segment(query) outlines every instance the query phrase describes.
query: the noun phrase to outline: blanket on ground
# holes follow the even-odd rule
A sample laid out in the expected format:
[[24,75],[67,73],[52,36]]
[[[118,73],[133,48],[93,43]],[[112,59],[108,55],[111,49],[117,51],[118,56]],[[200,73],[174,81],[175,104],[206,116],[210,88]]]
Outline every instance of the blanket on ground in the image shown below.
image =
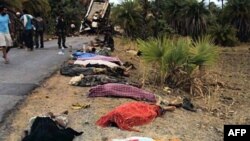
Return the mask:
[[155,119],[157,117],[161,115],[161,107],[156,105],[151,105],[146,103],[140,102],[131,102],[119,106],[110,112],[100,118],[96,123],[99,126],[103,127],[114,126],[114,125],[123,130],[134,131],[138,131],[138,130],[131,128],[134,126],[138,126],[143,125],[149,123]]
[[97,56],[89,57],[81,56],[77,57],[77,60],[84,60],[82,61],[87,60],[101,60],[115,63],[119,65],[122,65],[122,63],[120,59],[116,57],[107,57],[109,56],[95,55]]
[[101,68],[91,67],[84,67],[80,65],[68,64],[64,64],[60,69],[60,73],[61,75],[70,76],[80,76],[78,75],[83,74],[84,76],[88,75],[105,74],[109,76],[120,77],[118,76],[122,76],[126,75],[124,73],[125,70],[119,67],[117,68],[113,68],[105,67]]
[[156,98],[154,94],[151,93],[136,87],[124,84],[113,83],[109,83],[109,84],[100,85],[92,88],[89,91],[88,97],[107,97],[109,96],[118,97],[130,98],[138,100],[143,100],[151,102],[156,102]]
[[118,67],[120,66],[116,64],[111,62],[100,60],[87,60],[83,61],[81,60],[77,60],[73,63],[76,64],[85,66],[89,65],[93,65],[97,64],[100,65],[104,65],[110,68]]
[[127,82],[127,80],[121,77],[121,78],[114,77],[105,75],[88,75],[90,76],[85,76],[78,81],[79,82],[74,82],[74,84],[72,85],[85,87],[94,86],[101,85],[109,83],[121,83],[126,84]]

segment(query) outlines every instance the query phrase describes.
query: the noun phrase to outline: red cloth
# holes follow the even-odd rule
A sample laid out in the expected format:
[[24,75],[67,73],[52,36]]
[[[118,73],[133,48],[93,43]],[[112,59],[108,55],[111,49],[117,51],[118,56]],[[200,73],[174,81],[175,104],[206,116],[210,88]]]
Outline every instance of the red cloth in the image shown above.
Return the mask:
[[123,130],[134,131],[139,131],[132,128],[134,126],[138,126],[143,125],[149,123],[153,120],[158,116],[160,115],[160,106],[147,104],[148,103],[138,102],[131,102],[119,106],[112,111],[107,114],[99,119],[96,123],[98,125],[102,127],[107,127],[115,123],[118,127],[119,128]]
[[90,89],[89,92],[88,96],[91,97],[105,97],[110,96],[117,97],[130,98],[138,100],[144,100],[150,102],[156,102],[156,98],[154,94],[138,88],[136,87],[124,84],[112,83],[108,83],[110,84],[99,85]]

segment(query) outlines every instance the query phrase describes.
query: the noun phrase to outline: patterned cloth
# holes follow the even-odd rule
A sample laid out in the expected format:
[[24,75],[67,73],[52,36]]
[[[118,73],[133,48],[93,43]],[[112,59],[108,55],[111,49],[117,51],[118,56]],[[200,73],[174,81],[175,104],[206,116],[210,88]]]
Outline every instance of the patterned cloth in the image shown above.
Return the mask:
[[105,74],[109,76],[120,77],[118,76],[123,76],[124,74],[124,69],[120,68],[110,68],[108,67],[104,68],[106,67],[101,68],[95,67],[84,67],[80,65],[68,64],[64,64],[60,69],[60,73],[61,75],[70,76],[80,76],[78,75],[83,74],[84,76],[88,75]]
[[126,79],[122,78],[118,78],[110,76],[104,75],[90,75],[88,76],[84,76],[84,78],[76,85],[79,86],[85,87],[94,86],[101,85],[109,83],[121,83],[125,84],[127,83]]
[[138,100],[143,100],[151,102],[156,102],[156,98],[154,94],[151,93],[133,86],[128,85],[124,84],[110,83],[109,84],[101,85],[94,87],[89,90],[89,97],[109,97],[107,96],[117,97],[130,98]]
[[156,105],[151,105],[146,103],[140,102],[132,102],[128,103],[121,105],[110,112],[104,116],[99,119],[96,123],[97,125],[102,127],[106,127],[110,126],[115,125],[119,128],[123,130],[134,131],[138,131],[138,130],[131,128],[134,126],[138,126],[146,124],[151,122],[152,121],[161,114],[161,107],[160,107]]

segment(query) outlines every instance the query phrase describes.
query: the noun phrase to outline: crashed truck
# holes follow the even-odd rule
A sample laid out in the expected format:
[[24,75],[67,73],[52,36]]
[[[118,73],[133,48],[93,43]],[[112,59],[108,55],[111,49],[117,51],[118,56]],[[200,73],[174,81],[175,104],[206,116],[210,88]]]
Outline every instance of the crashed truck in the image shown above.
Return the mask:
[[88,7],[86,14],[81,22],[80,32],[81,34],[90,33],[98,33],[96,34],[103,33],[106,29],[110,28],[109,18],[110,10],[111,8],[108,0],[91,0],[91,1]]

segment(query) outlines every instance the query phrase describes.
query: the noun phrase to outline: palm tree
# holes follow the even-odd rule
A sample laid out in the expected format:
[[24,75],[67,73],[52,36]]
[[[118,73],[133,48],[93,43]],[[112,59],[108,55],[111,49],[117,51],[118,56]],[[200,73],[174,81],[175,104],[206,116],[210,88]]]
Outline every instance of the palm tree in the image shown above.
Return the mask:
[[199,2],[196,0],[183,0],[179,1],[173,0],[169,0],[167,6],[166,13],[167,19],[168,17],[168,22],[179,34],[184,35],[188,35],[194,38],[194,39],[203,34],[206,33],[207,23],[207,19],[210,14],[209,10],[207,9],[206,8],[204,1]]
[[111,18],[114,24],[121,26],[121,28],[123,28],[126,35],[126,36],[134,38],[138,36],[142,32],[140,26],[142,25],[142,21],[141,8],[138,4],[137,2],[133,2],[132,0],[125,0],[122,4],[117,6],[112,9]]
[[224,6],[224,0],[219,0],[217,1],[222,3],[221,4],[222,10]]
[[224,9],[223,12],[224,20],[231,24],[233,26],[237,29],[237,36],[239,39],[241,41],[245,42],[249,40],[250,38],[250,10],[249,12],[250,6],[250,1],[248,0],[228,0],[227,4]]

